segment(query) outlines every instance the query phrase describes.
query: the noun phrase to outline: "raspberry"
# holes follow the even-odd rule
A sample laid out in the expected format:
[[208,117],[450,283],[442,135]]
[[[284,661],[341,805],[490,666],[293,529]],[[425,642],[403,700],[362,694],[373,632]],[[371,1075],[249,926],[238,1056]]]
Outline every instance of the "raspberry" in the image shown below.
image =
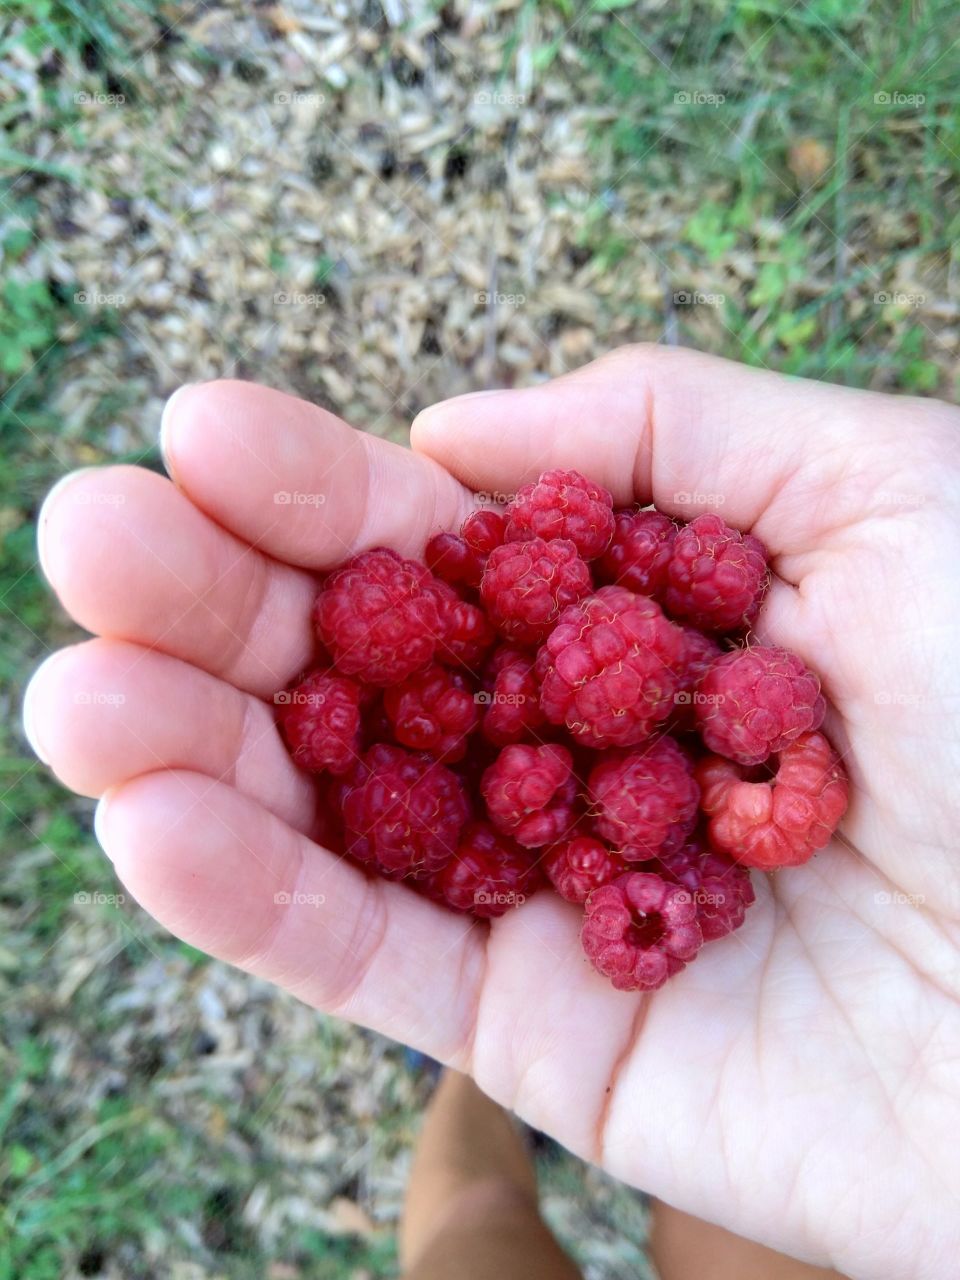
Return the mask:
[[339,671],[375,685],[396,684],[432,658],[440,630],[440,621],[430,573],[425,567],[384,547],[360,554],[328,577],[314,605],[314,620],[321,641],[329,651]]
[[388,878],[426,874],[442,866],[454,853],[462,829],[468,817],[468,803],[461,781],[449,769],[425,756],[388,745],[380,744],[371,747],[341,788],[341,809],[344,823],[346,852],[362,863],[370,864]]
[[505,541],[506,527],[506,520],[503,514],[487,509],[482,509],[468,515],[461,526],[460,534],[469,547],[479,556],[486,557],[495,548],[501,545]]
[[545,854],[542,865],[547,877],[561,897],[573,903],[583,904],[591,892],[613,881],[626,872],[627,867],[619,854],[589,835],[575,834],[571,838],[554,845]]
[[667,575],[665,606],[671,616],[711,632],[734,632],[749,626],[758,612],[769,578],[766,549],[758,539],[729,527],[715,514],[701,514],[680,530],[675,537]]
[[581,937],[583,949],[595,968],[621,990],[652,990],[657,988],[695,957],[703,941],[693,897],[688,890],[650,872],[631,872],[592,892],[587,899]]
[[326,770],[335,774],[345,773],[355,762],[359,756],[361,688],[352,680],[328,671],[313,671],[289,693],[277,695],[279,724],[294,761],[301,767],[316,772]]
[[597,563],[597,575],[604,582],[622,586],[639,594],[658,596],[664,591],[677,527],[669,517],[655,510],[628,510],[615,513],[615,525],[612,541]]
[[572,756],[566,748],[552,744],[537,747],[520,744],[505,747],[496,760],[483,774],[481,788],[490,819],[498,829],[510,835],[527,848],[555,842],[567,832],[573,823],[576,784],[572,774]]
[[601,554],[610,542],[614,527],[612,496],[607,490],[593,483],[575,470],[554,470],[543,473],[537,482],[523,486],[510,506],[506,526],[506,542],[523,542],[534,538],[551,539],[566,539],[574,543],[580,555],[587,561]]
[[665,878],[683,886],[694,896],[699,924],[705,942],[720,938],[740,927],[744,921],[746,909],[756,900],[748,869],[695,841],[672,853],[662,854],[650,867]]
[[692,763],[674,740],[664,737],[646,747],[604,759],[593,768],[588,783],[589,796],[597,811],[594,821],[598,833],[616,847],[626,861],[643,861],[679,848],[691,833],[696,823],[699,789],[694,779]]
[[434,663],[409,676],[403,683],[385,690],[383,704],[396,741],[409,748],[427,752],[436,758],[451,761],[460,759],[465,754],[467,737],[478,724],[479,710],[475,696],[464,677]]
[[848,782],[838,756],[819,732],[802,735],[780,752],[775,776],[758,782],[747,778],[744,767],[715,755],[705,758],[695,769],[701,787],[703,812],[709,817],[709,836],[714,847],[742,864],[765,869],[802,864],[827,843],[847,808]]
[[505,520],[504,515],[488,510],[480,510],[466,517],[458,535],[447,532],[436,534],[428,542],[425,549],[425,562],[436,576],[451,585],[464,584],[476,588],[479,584],[489,551],[504,542]]
[[475,822],[465,826],[453,858],[434,875],[432,886],[437,897],[454,910],[483,918],[493,918],[503,915],[510,907],[520,906],[540,885],[542,878],[529,853],[485,822]]
[[698,728],[708,749],[744,765],[758,764],[783,748],[802,734],[819,728],[826,711],[819,681],[798,656],[780,648],[753,646],[723,656],[714,662],[701,681],[700,698],[695,709]]
[[539,703],[539,688],[534,672],[534,659],[531,654],[510,646],[503,646],[494,653],[490,666],[493,677],[487,692],[480,696],[486,703],[482,724],[483,734],[492,743],[501,747],[517,742],[542,725],[544,720]]
[[489,555],[480,586],[481,599],[493,623],[503,635],[520,643],[537,643],[546,635],[564,607],[572,604],[592,589],[589,567],[578,555],[572,542],[560,538],[548,542],[534,538],[521,543],[508,543],[494,549]]
[[474,587],[479,586],[485,560],[471,548],[461,536],[448,532],[441,532],[430,538],[425,547],[424,558],[429,569],[440,579],[450,585],[463,584]]
[[440,634],[435,656],[436,660],[454,668],[463,667],[471,671],[477,667],[499,637],[482,609],[457,595],[456,590],[444,582],[436,581],[430,585],[437,602],[440,622]]
[[590,747],[625,746],[641,742],[670,712],[677,686],[676,668],[682,652],[681,630],[667,620],[656,603],[617,586],[606,586],[578,604],[566,609],[537,656],[536,671],[541,683],[541,708],[549,722],[564,725],[577,740]]
[[677,669],[678,686],[672,723],[678,731],[693,731],[696,726],[696,710],[701,700],[700,689],[701,682],[708,669],[724,652],[715,639],[691,626],[682,626],[683,644],[680,662]]

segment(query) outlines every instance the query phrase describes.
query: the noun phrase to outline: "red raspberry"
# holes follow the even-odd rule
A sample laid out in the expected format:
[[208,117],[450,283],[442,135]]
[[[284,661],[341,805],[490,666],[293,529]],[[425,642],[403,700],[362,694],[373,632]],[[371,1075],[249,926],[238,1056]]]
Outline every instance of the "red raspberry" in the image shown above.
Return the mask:
[[558,538],[572,541],[583,559],[588,560],[600,555],[610,543],[614,527],[612,496],[607,490],[593,483],[575,470],[555,470],[542,473],[538,482],[521,487],[509,509],[506,527],[506,541],[521,542],[536,538],[548,540]]
[[658,596],[665,590],[668,565],[671,559],[673,543],[677,533],[677,526],[669,517],[656,510],[628,510],[615,513],[615,526],[612,542],[596,564],[597,577],[604,582],[622,586],[639,594]]
[[552,846],[545,855],[542,863],[545,873],[560,896],[573,903],[583,904],[592,891],[612,882],[627,871],[627,866],[618,853],[610,849],[600,841],[588,835],[576,834],[571,838]]
[[744,921],[746,909],[756,900],[748,869],[695,840],[675,852],[660,855],[650,868],[665,878],[683,886],[694,896],[699,924],[705,942],[718,939],[740,927]]
[[456,585],[463,584],[474,587],[478,586],[482,575],[484,559],[471,548],[462,537],[450,532],[441,532],[430,538],[425,547],[424,559],[431,572],[447,584]]
[[343,774],[356,762],[359,752],[361,717],[360,713],[361,689],[352,679],[326,671],[313,671],[290,692],[277,694],[275,700],[279,708],[278,720],[293,759],[300,767],[316,772],[327,770],[334,774]]
[[479,710],[474,693],[463,676],[434,663],[409,676],[404,682],[385,690],[383,704],[396,741],[413,749],[427,752],[436,758],[451,761],[461,759],[465,752],[468,735],[476,728],[479,718]]
[[452,585],[464,584],[473,587],[478,587],[489,552],[504,541],[505,519],[503,515],[489,510],[480,510],[469,515],[463,522],[459,535],[447,532],[434,535],[427,543],[424,557],[428,566],[437,577]]
[[693,764],[673,739],[664,737],[646,746],[601,760],[592,770],[588,784],[590,798],[597,811],[594,819],[597,832],[615,846],[627,861],[643,861],[681,846],[696,825],[699,789],[693,777]]
[[578,555],[572,542],[558,538],[548,542],[534,538],[521,543],[508,543],[490,552],[480,587],[482,601],[492,621],[502,634],[520,643],[537,643],[546,635],[564,607],[572,604],[590,591],[592,585],[588,566]]
[[714,638],[690,626],[682,626],[683,648],[677,671],[678,677],[678,688],[675,698],[675,707],[671,724],[679,731],[693,731],[696,726],[696,708],[701,699],[700,684],[707,671],[724,652]]
[[314,605],[314,620],[321,642],[327,647],[339,671],[377,685],[396,684],[432,658],[440,630],[440,621],[430,573],[425,567],[386,548],[377,548],[357,556],[328,577]]
[[820,728],[825,712],[825,702],[820,693],[820,682],[797,655],[780,648],[752,646],[723,656],[714,662],[702,679],[695,711],[698,728],[708,749],[744,765],[758,764],[803,734]]
[[750,625],[758,612],[769,578],[766,549],[758,539],[731,528],[716,514],[701,514],[680,530],[675,537],[667,573],[666,608],[672,617],[711,632],[733,632]]
[[485,822],[469,823],[463,831],[454,857],[434,875],[432,886],[437,897],[452,909],[482,918],[494,918],[502,915],[512,907],[520,906],[542,883],[542,878],[529,853]]
[[341,788],[341,809],[344,823],[346,852],[362,863],[370,864],[388,878],[429,874],[452,857],[468,814],[468,803],[461,780],[448,769],[425,756],[380,743],[370,748]]
[[821,733],[813,732],[801,736],[779,753],[779,766],[773,778],[762,781],[749,781],[744,767],[715,755],[700,761],[695,771],[702,790],[701,808],[709,818],[709,836],[714,847],[744,865],[765,869],[802,864],[827,843],[847,808],[848,782],[838,756]]
[[431,588],[437,601],[440,620],[440,635],[435,656],[436,660],[454,668],[464,668],[473,672],[499,637],[482,609],[457,595],[456,590],[443,581],[433,581]]
[[468,515],[461,526],[460,534],[469,547],[478,555],[485,558],[495,548],[503,544],[506,533],[506,519],[503,514],[487,509],[482,509]]
[[634,745],[647,737],[656,724],[670,714],[677,685],[676,669],[683,646],[681,630],[667,620],[656,603],[617,586],[607,586],[565,611],[538,654],[536,670],[541,683],[541,706],[549,722],[564,725],[577,740],[590,747]]
[[588,896],[581,936],[583,949],[597,970],[621,990],[652,990],[657,988],[695,957],[703,941],[693,897],[686,889],[649,872],[631,872],[596,890]]
[[494,762],[483,774],[481,788],[490,819],[498,829],[510,835],[527,848],[555,842],[563,836],[573,824],[576,784],[572,774],[572,756],[566,748],[553,744],[536,747],[519,744],[505,747]]
[[490,666],[492,676],[486,693],[478,695],[486,704],[482,724],[483,733],[488,740],[499,747],[520,741],[543,724],[544,718],[539,705],[539,688],[534,672],[534,656],[522,650],[504,645],[494,653]]

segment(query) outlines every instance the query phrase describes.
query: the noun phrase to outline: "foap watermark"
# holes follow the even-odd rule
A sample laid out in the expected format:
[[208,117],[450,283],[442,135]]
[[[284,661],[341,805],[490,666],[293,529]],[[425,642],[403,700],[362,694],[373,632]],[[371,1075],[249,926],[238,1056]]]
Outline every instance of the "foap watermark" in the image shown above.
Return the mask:
[[295,105],[322,106],[326,100],[325,94],[317,92],[305,92],[292,90],[290,91],[279,91],[273,95],[273,102],[277,105]]
[[903,508],[918,508],[924,505],[927,499],[925,494],[913,491],[901,490],[878,490],[874,496],[878,505]]
[[81,490],[74,495],[73,500],[77,505],[106,506],[123,506],[127,499],[124,493],[109,491],[98,491]]
[[326,701],[326,695],[320,692],[306,691],[300,689],[282,691],[275,693],[273,699],[275,705],[282,706],[307,706],[316,707],[323,706]]
[[310,893],[298,890],[296,891],[281,891],[274,894],[273,899],[275,905],[296,906],[306,906],[319,907],[326,904],[326,895],[318,893]]
[[122,893],[106,893],[99,891],[78,891],[73,896],[73,904],[85,906],[91,905],[98,906],[105,905],[116,906],[123,905],[126,901],[126,896]]
[[693,491],[679,491],[673,494],[673,501],[679,505],[691,505],[699,507],[718,507],[724,505],[726,498],[724,494],[720,493]]
[[879,106],[908,107],[923,106],[926,101],[926,95],[922,93],[906,93],[898,91],[880,91],[873,95],[873,103]]
[[878,905],[888,905],[909,906],[915,908],[924,905],[926,901],[926,895],[918,893],[908,893],[898,890],[880,891],[874,894],[874,902]]
[[476,492],[473,496],[474,500],[478,506],[484,507],[496,505],[501,506],[509,505],[517,500],[517,493],[507,493],[496,490],[491,492],[483,491]]
[[73,301],[79,305],[102,307],[123,307],[126,302],[126,296],[121,293],[102,293],[96,290],[84,290],[73,293]]
[[481,90],[474,95],[474,102],[478,105],[490,105],[516,107],[524,106],[527,100],[527,96],[521,93],[507,92],[496,90]]
[[320,307],[326,303],[326,296],[322,293],[286,292],[282,291],[274,294],[273,301],[275,306]]
[[694,290],[678,290],[673,292],[673,302],[675,306],[699,306],[722,307],[726,301],[726,296],[722,293],[705,292]]
[[723,906],[727,900],[726,892],[712,891],[699,888],[693,891],[682,891],[675,900],[686,903],[691,902],[700,906]]
[[274,503],[278,505],[305,506],[313,506],[318,507],[324,505],[326,500],[326,495],[321,492],[287,491],[277,491],[273,497]]
[[674,95],[674,103],[678,105],[718,107],[726,103],[726,95],[722,93],[695,89],[677,91]]
[[125,705],[126,699],[124,694],[118,692],[102,691],[79,691],[74,694],[73,702],[78,705],[85,705],[119,707]]
[[476,906],[520,907],[526,902],[526,895],[512,891],[490,891],[478,890],[474,895],[474,902]]
[[474,695],[474,700],[477,705],[484,706],[522,706],[529,700],[528,696],[520,693],[506,693],[502,691],[489,691],[479,690]]
[[895,291],[879,291],[874,294],[873,300],[875,305],[916,308],[923,306],[926,302],[926,295],[922,293]]
[[695,690],[680,690],[674,696],[675,705],[690,706],[714,706],[722,704],[725,700],[725,695],[721,693],[709,694]]
[[90,93],[81,91],[74,94],[73,100],[76,105],[83,106],[103,106],[112,107],[123,106],[127,100],[123,93],[110,93],[98,92]]
[[921,706],[924,701],[923,695],[901,691],[879,690],[874,694],[874,701],[876,705],[885,706],[910,707],[915,708]]
[[482,305],[490,305],[518,307],[525,305],[526,295],[522,293],[505,293],[497,291],[480,290],[474,294],[474,303]]

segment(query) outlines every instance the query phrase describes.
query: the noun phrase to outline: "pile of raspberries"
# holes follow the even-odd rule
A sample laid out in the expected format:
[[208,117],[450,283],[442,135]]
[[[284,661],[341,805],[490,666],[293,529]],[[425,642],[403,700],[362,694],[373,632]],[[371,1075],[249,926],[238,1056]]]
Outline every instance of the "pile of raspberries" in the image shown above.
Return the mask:
[[770,579],[763,543],[706,513],[683,525],[653,508],[614,510],[611,494],[575,471],[551,470],[521,489],[503,510],[477,509],[456,533],[438,532],[426,545],[423,565],[384,547],[366,551],[325,576],[313,609],[318,664],[276,700],[281,729],[296,765],[318,775],[332,830],[327,843],[371,873],[398,881],[454,911],[486,920],[504,914],[547,885],[583,910],[582,947],[595,968],[621,990],[654,990],[696,957],[702,946],[739,928],[754,897],[749,867],[765,871],[803,863],[826,844],[846,809],[849,786],[837,755],[819,730],[826,710],[818,678],[794,653],[748,639]]

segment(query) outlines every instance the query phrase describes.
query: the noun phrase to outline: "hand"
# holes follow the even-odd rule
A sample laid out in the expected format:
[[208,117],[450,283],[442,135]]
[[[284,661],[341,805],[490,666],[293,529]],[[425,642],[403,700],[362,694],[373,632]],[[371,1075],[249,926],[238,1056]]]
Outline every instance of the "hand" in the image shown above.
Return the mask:
[[[413,454],[352,430],[322,410],[257,386],[224,382],[184,390],[166,414],[164,444],[174,483],[137,468],[108,468],[69,476],[49,497],[41,518],[42,563],[73,618],[101,638],[62,651],[40,669],[31,687],[26,718],[38,750],[69,788],[102,799],[96,829],[126,888],[169,929],[195,946],[279,984],[318,1008],[360,1022],[473,1074],[483,1089],[573,1150],[624,1180],[744,1235],[863,1280],[948,1280],[960,1255],[960,718],[956,691],[960,630],[960,414],[946,406],[803,383],[686,352],[628,347],[570,376],[527,391],[487,393],[434,406],[416,421]],[[368,879],[314,841],[322,829],[311,782],[293,768],[274,729],[271,697],[311,659],[312,572],[379,543],[418,555],[430,531],[458,525],[477,491],[510,492],[548,466],[577,467],[610,488],[621,505],[639,497],[683,518],[716,504],[729,523],[754,530],[771,548],[777,575],[757,635],[795,650],[822,674],[833,709],[825,727],[851,771],[852,802],[839,839],[806,867],[755,878],[759,898],[744,926],[651,997],[616,992],[590,970],[578,949],[578,910],[545,893],[487,928],[469,925],[396,885]]]

